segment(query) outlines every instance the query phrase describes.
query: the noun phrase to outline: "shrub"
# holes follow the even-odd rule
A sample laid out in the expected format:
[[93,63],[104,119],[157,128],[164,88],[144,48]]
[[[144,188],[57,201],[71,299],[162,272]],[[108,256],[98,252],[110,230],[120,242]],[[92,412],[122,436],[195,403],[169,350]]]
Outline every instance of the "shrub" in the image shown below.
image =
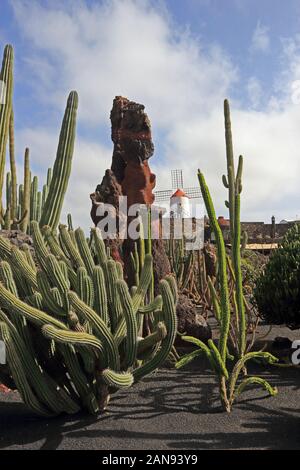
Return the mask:
[[257,280],[256,287],[254,291],[254,297],[261,316],[265,321],[271,324],[284,324],[293,329],[300,328],[300,224],[295,224],[286,234],[279,248],[272,255],[264,271]]

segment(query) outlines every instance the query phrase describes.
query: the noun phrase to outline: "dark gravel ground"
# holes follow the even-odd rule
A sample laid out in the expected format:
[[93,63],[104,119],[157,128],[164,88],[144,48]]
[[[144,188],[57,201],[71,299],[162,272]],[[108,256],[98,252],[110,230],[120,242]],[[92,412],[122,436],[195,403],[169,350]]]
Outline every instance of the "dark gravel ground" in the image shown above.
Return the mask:
[[[263,376],[280,389],[277,397],[267,397],[266,392],[255,386],[244,393],[236,404],[231,414],[226,414],[220,407],[218,392],[214,378],[202,360],[191,364],[188,369],[177,371],[172,368],[164,368],[126,392],[115,394],[106,413],[98,418],[81,415],[51,419],[36,418],[22,403],[17,393],[0,394],[0,449],[80,449],[129,450],[144,449],[149,450],[225,449],[300,449],[300,370],[292,368],[282,369],[275,367],[252,366],[249,372]],[[296,332],[292,337],[289,331],[274,329],[270,335],[271,338],[288,333],[291,338],[297,337]]]

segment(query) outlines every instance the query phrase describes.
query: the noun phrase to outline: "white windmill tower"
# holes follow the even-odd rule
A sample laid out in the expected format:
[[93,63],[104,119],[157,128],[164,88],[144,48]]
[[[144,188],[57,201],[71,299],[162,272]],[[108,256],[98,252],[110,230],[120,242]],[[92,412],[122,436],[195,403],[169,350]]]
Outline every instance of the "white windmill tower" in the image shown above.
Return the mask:
[[170,200],[170,212],[174,218],[191,218],[190,199],[183,190],[184,189],[178,188],[171,197]]

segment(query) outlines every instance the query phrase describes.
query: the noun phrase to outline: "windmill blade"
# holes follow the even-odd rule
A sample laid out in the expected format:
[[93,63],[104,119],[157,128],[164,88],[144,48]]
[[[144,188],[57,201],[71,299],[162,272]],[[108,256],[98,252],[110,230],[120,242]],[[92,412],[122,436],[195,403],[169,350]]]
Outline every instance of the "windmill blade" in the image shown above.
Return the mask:
[[175,170],[171,170],[171,174],[172,188],[173,189],[183,188],[183,174],[181,169],[173,169]]
[[199,187],[189,187],[187,188],[183,188],[183,190],[185,193],[189,198],[193,199],[197,198],[202,199],[202,196],[201,191]]
[[171,190],[163,190],[159,191],[155,191],[154,193],[155,197],[155,203],[158,202],[169,201],[172,195],[173,191]]

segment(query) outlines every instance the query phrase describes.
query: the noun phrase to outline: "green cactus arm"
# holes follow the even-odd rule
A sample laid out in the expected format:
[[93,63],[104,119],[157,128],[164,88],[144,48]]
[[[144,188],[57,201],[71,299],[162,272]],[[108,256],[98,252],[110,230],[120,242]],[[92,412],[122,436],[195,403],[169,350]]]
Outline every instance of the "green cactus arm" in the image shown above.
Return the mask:
[[120,389],[126,388],[130,387],[133,383],[134,379],[132,374],[128,372],[117,372],[110,369],[105,369],[101,374],[101,378],[104,382],[104,383],[110,387]]
[[238,166],[235,183],[235,192],[236,194],[240,194],[242,191],[242,181],[243,163],[243,157],[244,156],[240,155],[238,161]]
[[57,316],[66,317],[66,312],[64,308],[63,309],[61,304],[57,303],[57,297],[53,296],[53,291],[47,277],[46,273],[40,270],[37,274],[37,278],[38,288],[42,296],[43,305],[48,312]]
[[38,191],[37,194],[37,203],[36,216],[36,220],[39,221],[40,221],[42,209],[42,195],[41,191]]
[[156,326],[155,331],[149,335],[144,338],[139,340],[138,342],[137,353],[138,356],[154,346],[155,345],[163,340],[167,335],[167,329],[164,323],[163,322],[159,322]]
[[140,270],[140,272],[144,264],[144,261],[146,252],[145,247],[144,228],[141,216],[139,216],[139,229],[138,248],[139,264]]
[[37,270],[35,262],[33,258],[32,253],[30,247],[27,243],[23,243],[20,247],[21,251],[25,253],[26,259],[27,262],[32,269],[36,272]]
[[44,301],[42,294],[39,292],[35,292],[35,293],[27,297],[23,300],[27,303],[31,306],[32,306],[40,310],[43,310],[45,307]]
[[[134,299],[136,302],[141,304],[144,297],[144,291],[146,294],[147,288],[147,282],[150,280],[147,277],[149,273],[149,266],[145,265],[143,272],[140,282],[140,289],[136,286],[131,286],[131,296],[134,303]],[[126,336],[126,323],[125,318],[118,314],[119,321],[114,331],[114,337],[118,347]],[[137,311],[135,306],[134,308],[134,312],[143,314],[146,313],[152,313],[152,308],[154,308],[159,304],[161,296],[159,296],[154,303],[150,303],[149,306],[139,306]],[[138,325],[138,330],[139,332],[142,321],[142,317],[139,315],[137,319]],[[147,263],[152,264],[152,260],[151,255],[146,255],[147,259]],[[145,273],[145,269],[147,270]],[[149,312],[146,311],[149,310]]]
[[62,270],[58,261],[54,255],[53,254],[49,254],[46,258],[45,263],[46,263],[47,271],[47,275],[49,279],[51,279],[52,284],[57,287],[62,294],[65,294],[70,288],[70,284],[68,278],[65,278],[64,272]]
[[104,242],[102,238],[100,229],[97,227],[91,229],[91,232],[92,238],[94,242],[96,254],[97,255],[98,263],[99,263],[101,267],[107,260],[107,256]]
[[230,111],[230,107],[227,98],[224,102],[224,112],[225,134],[226,151],[227,167],[227,177],[229,193],[229,205],[230,227],[231,239],[233,239],[234,229],[235,192],[235,173],[234,164],[233,147],[231,126]]
[[69,212],[69,214],[67,214],[67,216],[68,230],[71,231],[69,230],[73,231],[73,227],[72,216]]
[[69,287],[70,288],[69,271],[68,265],[63,260],[59,260],[58,262],[63,276],[64,276],[65,281]]
[[137,266],[136,259],[133,252],[131,252],[130,255],[130,260],[132,268],[134,274],[135,284],[138,284],[139,282],[139,271]]
[[115,262],[116,266],[116,270],[118,279],[122,280],[124,277],[123,267],[121,263],[122,262],[116,261]]
[[8,327],[5,322],[0,322],[0,339],[4,342],[6,350],[7,359],[9,366],[13,379],[22,398],[26,405],[30,408],[36,413],[43,416],[51,416],[52,414],[46,407],[42,405],[36,397],[29,383],[21,361],[21,359],[17,353],[11,338],[10,333]]
[[37,288],[36,272],[28,263],[24,252],[23,252],[15,246],[11,246],[11,264],[15,267],[13,268],[19,270],[19,272],[29,284],[32,288],[36,290]]
[[35,393],[41,404],[45,404],[47,408],[55,414],[58,414],[64,411],[71,413],[76,413],[79,409],[78,405],[62,388],[58,387],[56,382],[44,371],[41,371],[41,367],[37,364],[33,348],[29,348],[18,333],[16,329],[9,320],[4,313],[0,310],[1,321],[2,319],[9,328],[10,335],[17,355],[20,359],[20,363],[28,378],[28,382],[35,392]]
[[96,312],[102,319],[107,325],[109,321],[107,303],[107,294],[106,290],[104,274],[101,266],[95,266],[93,272],[93,276],[92,276],[94,287],[94,308]]
[[221,316],[221,327],[219,345],[220,352],[223,362],[226,363],[226,352],[230,323],[230,307],[228,285],[226,256],[225,245],[221,229],[218,223],[210,193],[203,174],[198,170],[198,177],[202,194],[208,215],[212,228],[215,234],[219,265],[220,294]]
[[6,261],[1,261],[0,264],[0,280],[3,284],[7,290],[8,290],[17,297],[18,297],[18,293],[17,289],[10,264]]
[[15,151],[14,127],[14,111],[12,106],[10,117],[9,128],[9,157],[10,161],[11,183],[11,218],[14,222],[17,218],[17,174],[16,170]]
[[229,385],[229,395],[231,398],[235,395],[234,394],[236,383],[241,372],[247,362],[252,359],[262,358],[269,362],[271,364],[278,362],[278,359],[270,353],[262,351],[257,351],[259,352],[251,352],[247,353],[241,358],[237,361],[232,371],[230,380]]
[[223,184],[226,189],[229,189],[229,187],[227,179],[225,175],[222,175],[222,180]]
[[12,173],[8,172],[6,174],[6,208],[12,207],[11,206],[11,174]]
[[45,324],[52,324],[57,327],[63,329],[67,329],[66,325],[40,310],[35,308],[28,305],[24,302],[19,299],[5,288],[3,284],[0,281],[0,306],[5,309],[19,315],[23,315],[25,318],[39,326]]
[[63,245],[64,245],[72,262],[76,268],[83,267],[85,267],[84,263],[81,257],[76,245],[72,240],[69,232],[68,231],[66,226],[60,223],[59,227],[59,231]]
[[239,385],[236,390],[232,401],[236,399],[244,390],[247,386],[254,384],[258,384],[262,386],[269,394],[270,396],[274,396],[277,395],[278,391],[277,387],[273,387],[264,379],[260,377],[259,377],[251,376],[253,377],[248,377],[243,380]]
[[[202,341],[196,338],[189,336],[182,336],[181,338],[182,340],[193,344],[199,347],[199,351],[204,352],[210,364],[213,371],[218,372],[219,372],[219,369],[216,363],[213,355],[212,352],[208,346]],[[184,366],[185,364],[185,360],[183,359],[187,356],[183,356],[176,364],[175,366],[176,368],[180,368]]]
[[37,220],[37,203],[38,183],[38,177],[36,176],[34,176],[32,182],[31,181],[30,196],[30,221],[33,220]]
[[144,306],[140,306],[138,310],[138,313],[141,314],[146,314],[154,312],[158,310],[161,310],[162,306],[162,298],[160,294],[153,299],[153,301],[148,304]]
[[208,284],[211,297],[213,305],[213,310],[216,318],[219,324],[221,323],[221,312],[220,305],[216,290],[214,285],[213,284],[211,279],[209,275],[208,278]]
[[203,354],[203,350],[201,349],[197,349],[179,358],[180,359],[176,362],[175,367],[177,369],[181,368],[185,366],[199,356]]
[[172,275],[167,275],[165,279],[166,279],[169,284],[170,287],[172,292],[173,298],[176,305],[178,302],[178,289],[176,280],[174,276]]
[[222,359],[222,358],[218,349],[214,343],[210,338],[208,341],[208,343],[209,347],[213,355],[215,364],[217,364],[219,368],[219,373],[223,374],[223,375],[227,381],[229,378],[229,376],[228,371],[224,362]]
[[0,73],[0,81],[4,83],[5,87],[3,91],[2,102],[0,106],[0,188],[1,214],[2,212],[2,196],[4,181],[6,150],[9,134],[9,124],[11,116],[12,108],[13,84],[13,49],[11,45],[6,45],[4,51],[2,65]]
[[30,215],[30,193],[31,179],[30,172],[29,153],[29,149],[27,148],[25,149],[24,164],[24,183],[23,187],[22,206],[22,219],[20,223],[20,230],[26,233],[27,231]]
[[[68,269],[68,270],[72,270],[72,264],[70,260],[66,255],[60,245],[56,235],[55,235],[50,226],[45,225],[47,226],[42,227],[42,233],[44,236],[47,244],[52,254],[61,261],[62,261],[67,265]],[[74,270],[72,275],[76,277],[76,274]]]
[[82,401],[84,406],[90,413],[95,415],[99,412],[99,408],[95,394],[94,394],[92,386],[89,382],[81,367],[77,356],[72,346],[61,343],[59,347],[62,353],[65,364],[67,368],[73,384],[76,390]]
[[[24,187],[23,183],[19,184],[18,189],[18,202],[19,206],[23,206]],[[22,212],[18,213],[18,218],[21,218],[21,213]]]
[[11,226],[11,211],[10,207],[7,207],[7,208],[4,215],[4,219],[3,228],[6,230],[10,230]]
[[7,239],[0,235],[0,257],[7,261],[9,261],[11,256],[11,246],[12,246],[8,239]]
[[126,342],[125,357],[123,361],[125,369],[132,367],[136,359],[137,351],[137,336],[138,332],[137,327],[136,315],[134,312],[132,299],[129,292],[127,284],[124,280],[118,280],[116,284],[117,289],[117,293],[119,297],[126,323],[126,329],[127,333],[126,338]]
[[56,229],[59,221],[65,195],[67,188],[70,175],[73,155],[76,129],[76,117],[78,105],[78,94],[73,90],[69,95],[61,129],[56,157],[53,168],[53,172],[46,201],[41,215],[40,226],[49,225],[52,229]]
[[108,308],[111,329],[114,334],[120,319],[122,318],[122,310],[121,303],[119,298],[116,294],[116,284],[118,280],[118,274],[115,260],[110,259],[105,263],[103,265],[103,270],[105,279],[105,283],[107,292]]
[[92,276],[93,273],[93,269],[95,265],[91,251],[86,240],[85,234],[81,228],[77,228],[75,231],[75,236],[79,252],[82,259],[89,275]]
[[49,167],[47,171],[47,178],[46,183],[48,187],[49,190],[51,182],[52,181],[53,171],[51,167]]
[[101,341],[94,336],[87,333],[68,330],[62,330],[57,328],[50,324],[42,326],[42,332],[46,337],[55,341],[56,342],[66,344],[71,344],[75,346],[83,346],[88,348],[92,348],[97,351],[97,355],[104,355],[104,349]]
[[243,287],[241,265],[241,255],[240,251],[241,237],[240,210],[240,195],[236,193],[235,206],[235,227],[233,243],[233,261],[235,277],[235,289],[236,291],[235,296],[236,300],[239,323],[239,354],[241,358],[244,354],[246,349],[246,320],[244,300],[243,291]]
[[47,267],[46,260],[49,253],[37,221],[32,221],[31,224],[31,233],[33,238],[35,250],[35,253],[39,263],[44,270],[47,271]]
[[113,337],[110,331],[104,321],[98,316],[96,312],[79,299],[77,295],[73,292],[69,292],[68,296],[71,304],[78,316],[82,318],[83,317],[90,322],[93,328],[95,334],[100,340],[103,344],[106,353],[111,364],[115,370],[119,370],[120,366],[120,360],[118,350]]
[[146,375],[152,372],[161,364],[166,360],[171,350],[176,337],[177,331],[177,327],[176,306],[174,302],[173,296],[169,284],[166,280],[161,280],[159,286],[160,290],[163,300],[163,310],[162,308],[163,317],[167,330],[167,335],[163,341],[162,341],[160,350],[156,353],[154,357],[144,364],[133,371],[133,374],[135,382],[139,380]]
[[80,299],[89,306],[93,308],[94,302],[94,291],[93,284],[91,278],[88,276],[86,268],[80,267],[77,271],[77,293]]
[[144,264],[141,273],[140,278],[139,285],[138,283],[137,289],[132,299],[134,311],[136,313],[144,299],[152,279],[152,257],[149,253],[145,255]]

